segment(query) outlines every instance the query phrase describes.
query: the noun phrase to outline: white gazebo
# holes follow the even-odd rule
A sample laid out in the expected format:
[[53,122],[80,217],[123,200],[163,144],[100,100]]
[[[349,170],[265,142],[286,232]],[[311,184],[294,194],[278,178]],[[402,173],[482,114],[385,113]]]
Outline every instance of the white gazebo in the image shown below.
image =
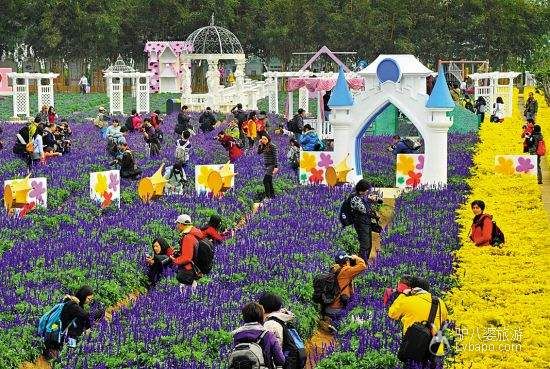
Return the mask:
[[502,97],[505,109],[505,117],[511,116],[513,111],[513,95],[514,79],[521,73],[513,72],[495,72],[470,74],[469,77],[473,80],[474,86],[474,98],[477,99],[480,95],[484,98],[487,104],[486,105],[490,112],[497,97]]
[[12,72],[7,74],[12,80],[13,92],[13,117],[23,115],[26,117],[30,117],[29,82],[32,80],[36,80],[38,97],[38,111],[40,111],[43,105],[50,106],[54,106],[54,87],[53,80],[60,75],[56,73],[31,73],[27,72],[23,73]]
[[123,114],[123,96],[124,78],[131,78],[132,88],[132,94],[136,99],[136,110],[138,113],[149,112],[150,107],[149,100],[149,91],[150,93],[149,81],[151,76],[151,72],[137,72],[133,67],[126,65],[120,55],[119,55],[114,65],[112,65],[104,71],[104,76],[106,80],[108,94],[109,96],[110,114],[119,113]]
[[[226,111],[239,102],[247,109],[257,109],[257,101],[265,96],[267,90],[264,82],[245,80],[245,72],[246,57],[240,42],[234,34],[225,28],[214,25],[214,17],[212,17],[210,25],[197,29],[187,38],[186,43],[192,45],[193,53],[179,55],[182,68],[182,104],[186,104],[193,110],[203,110],[207,105],[216,110]],[[193,94],[191,88],[191,72],[190,63],[194,60],[206,60],[208,67],[206,74],[208,93],[202,94]],[[218,69],[219,60],[233,60],[236,65],[235,77],[236,81],[235,86],[227,87],[220,85],[220,77]]]

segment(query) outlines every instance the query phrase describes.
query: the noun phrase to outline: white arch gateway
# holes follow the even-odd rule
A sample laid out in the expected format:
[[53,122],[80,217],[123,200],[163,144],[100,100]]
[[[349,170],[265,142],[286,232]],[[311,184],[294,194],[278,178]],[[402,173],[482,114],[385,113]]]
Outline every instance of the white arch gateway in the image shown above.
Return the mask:
[[436,83],[430,96],[426,92],[426,77],[433,72],[420,63],[413,55],[380,55],[377,59],[359,73],[365,78],[365,91],[352,97],[342,70],[340,72],[337,83],[333,90],[329,103],[332,110],[330,121],[334,138],[334,154],[336,163],[350,156],[355,181],[362,178],[361,161],[361,140],[366,130],[377,116],[390,104],[394,105],[408,117],[423,137],[425,148],[425,162],[421,183],[425,185],[439,185],[447,183],[447,133],[452,124],[452,119],[446,114],[454,109],[455,105],[450,95],[442,68],[440,67]]

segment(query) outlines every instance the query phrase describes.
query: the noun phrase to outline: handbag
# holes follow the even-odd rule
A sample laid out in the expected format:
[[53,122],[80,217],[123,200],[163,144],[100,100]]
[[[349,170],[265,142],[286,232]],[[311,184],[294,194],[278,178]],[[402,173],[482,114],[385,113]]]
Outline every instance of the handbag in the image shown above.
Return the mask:
[[25,150],[28,154],[32,154],[34,151],[34,147],[33,143],[29,138],[29,142],[27,143],[20,134],[18,134],[16,135],[20,143],[25,146]]
[[408,360],[421,361],[419,362],[425,361],[431,357],[430,346],[433,337],[432,328],[439,304],[439,299],[432,296],[431,308],[427,321],[420,322],[416,322],[408,328],[404,335],[397,355],[400,361],[405,362]]

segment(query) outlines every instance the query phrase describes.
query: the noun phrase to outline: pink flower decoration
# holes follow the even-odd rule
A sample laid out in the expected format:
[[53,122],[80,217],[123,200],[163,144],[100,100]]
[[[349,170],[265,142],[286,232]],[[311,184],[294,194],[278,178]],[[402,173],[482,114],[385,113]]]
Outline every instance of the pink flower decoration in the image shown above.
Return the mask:
[[530,158],[526,158],[520,157],[518,159],[518,164],[516,167],[516,171],[519,172],[527,173],[534,168],[534,164],[532,163]]
[[110,173],[109,189],[110,189],[114,192],[116,192],[120,183],[119,179],[116,173]]
[[321,153],[320,156],[320,160],[318,164],[319,167],[323,167],[327,168],[333,164],[333,161],[330,154]]
[[423,169],[424,163],[424,155],[419,155],[418,158],[418,164],[416,165],[416,169],[421,170]]
[[46,193],[46,190],[42,181],[32,181],[31,184],[32,189],[29,193],[30,198],[35,199],[38,203],[43,204],[44,200],[42,196]]

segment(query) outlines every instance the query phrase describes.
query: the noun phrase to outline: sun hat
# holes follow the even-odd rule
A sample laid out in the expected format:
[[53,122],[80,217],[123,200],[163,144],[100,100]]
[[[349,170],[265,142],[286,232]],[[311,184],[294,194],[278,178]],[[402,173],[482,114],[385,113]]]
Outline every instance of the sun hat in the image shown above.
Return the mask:
[[185,225],[184,229],[183,230],[184,233],[188,233],[191,230],[192,226],[192,221],[190,216],[186,214],[180,214],[176,220],[176,224],[181,224]]

